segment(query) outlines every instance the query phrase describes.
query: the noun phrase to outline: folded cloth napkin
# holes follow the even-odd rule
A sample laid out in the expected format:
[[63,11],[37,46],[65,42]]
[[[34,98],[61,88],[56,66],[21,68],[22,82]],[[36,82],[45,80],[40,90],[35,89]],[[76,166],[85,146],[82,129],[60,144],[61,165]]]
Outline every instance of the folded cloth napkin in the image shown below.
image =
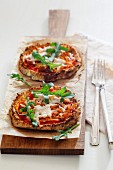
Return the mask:
[[[87,61],[87,77],[86,94],[86,121],[90,124],[92,123],[92,119],[94,108],[94,102],[95,92],[95,88],[91,83],[92,76],[93,70],[94,59],[97,58],[105,59],[106,63],[106,75],[105,73],[106,82],[105,86],[106,92],[106,100],[109,117],[111,129],[113,130],[113,45],[110,45],[106,43],[90,38],[88,40],[88,44]],[[100,130],[105,133],[106,131],[106,127],[105,122],[103,116],[101,104],[100,102]]]

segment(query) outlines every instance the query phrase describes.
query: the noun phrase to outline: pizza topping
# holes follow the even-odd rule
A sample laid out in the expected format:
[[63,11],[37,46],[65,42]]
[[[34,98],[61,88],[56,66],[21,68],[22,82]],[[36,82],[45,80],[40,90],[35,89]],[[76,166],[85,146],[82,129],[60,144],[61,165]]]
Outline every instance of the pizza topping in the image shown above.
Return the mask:
[[[36,61],[41,62],[43,66],[44,65],[49,66],[50,70],[54,70],[53,69],[58,67],[65,63],[66,61],[60,58],[60,56],[62,53],[67,52],[68,52],[68,48],[67,48],[63,46],[59,43],[54,42],[49,45],[51,46],[46,46],[42,48],[40,48],[40,47],[36,49],[36,47],[32,52],[32,53],[25,55],[24,56],[23,58],[24,66],[28,65],[31,66],[32,64],[36,64]],[[57,57],[58,55],[59,57]],[[30,62],[32,63],[29,63]]]
[[55,58],[53,63],[56,64],[64,64],[66,61],[60,58]]
[[48,95],[49,97],[49,102],[53,104],[56,103],[60,103],[60,99],[62,98],[54,95]]
[[[47,59],[47,56],[41,56],[38,52],[34,51],[33,50],[32,56],[33,54],[33,57],[39,61],[44,65],[50,66],[49,67],[51,71],[52,70],[57,67],[61,65],[62,64],[55,64],[51,62],[50,62],[50,58]],[[47,61],[48,59],[49,61],[49,62]]]
[[55,49],[51,48],[46,50],[47,52],[52,54],[50,58],[49,59],[50,62],[52,62],[56,56],[58,56],[60,48],[60,44],[58,43],[52,43],[49,45],[54,46],[55,46]]
[[[75,74],[81,66],[82,62],[79,51],[74,47],[68,44],[56,42],[51,42],[53,43],[48,42],[40,44],[36,41],[37,42],[33,42],[33,44],[26,47],[24,51],[20,54],[19,67],[20,71],[24,74],[30,77],[34,80],[44,81],[48,82],[55,81],[59,79],[63,79],[68,78]],[[47,74],[47,78],[46,76]]]
[[46,63],[45,57],[42,57],[37,51],[33,51],[32,54],[33,57],[38,61],[39,61],[44,65],[46,65],[47,61]]
[[51,104],[46,104],[48,105],[42,106],[39,105],[35,106],[35,117],[37,121],[39,118],[40,117],[44,117],[42,118],[47,117],[51,117],[52,116],[52,112],[51,107],[50,109]]
[[38,97],[39,92],[40,93],[44,95],[44,99],[46,104],[50,103],[49,102],[49,95],[54,95],[60,97],[60,102],[63,102],[64,100],[64,98],[73,98],[74,97],[74,93],[73,95],[70,91],[67,91],[66,87],[61,88],[57,90],[56,89],[53,91],[50,90],[51,87],[54,87],[54,84],[52,83],[48,83],[48,84],[44,82],[43,83],[42,89],[33,91],[32,94],[35,96],[33,97]]
[[22,106],[20,103],[19,109],[20,108],[18,114],[19,114],[20,118],[25,119],[26,119],[27,116],[27,120],[28,118],[31,122],[33,126],[37,126],[37,123],[39,123],[35,120],[34,115],[34,109],[33,109],[36,104],[33,102],[28,99],[30,98],[27,98],[26,101],[26,106],[21,108],[20,107]]

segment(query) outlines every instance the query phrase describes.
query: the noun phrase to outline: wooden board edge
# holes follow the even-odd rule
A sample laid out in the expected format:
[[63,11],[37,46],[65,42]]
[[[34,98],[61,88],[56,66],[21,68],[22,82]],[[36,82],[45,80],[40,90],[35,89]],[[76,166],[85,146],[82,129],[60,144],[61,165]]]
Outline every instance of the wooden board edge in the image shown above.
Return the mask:
[[9,149],[11,148],[2,148],[1,150],[1,154],[15,154],[30,155],[84,155],[84,149],[75,149],[77,150],[69,149],[68,150],[64,149],[59,150],[55,149],[54,150],[52,149],[44,149],[44,152],[42,152],[42,149],[35,149],[23,148],[25,149],[18,148],[14,149],[16,148]]

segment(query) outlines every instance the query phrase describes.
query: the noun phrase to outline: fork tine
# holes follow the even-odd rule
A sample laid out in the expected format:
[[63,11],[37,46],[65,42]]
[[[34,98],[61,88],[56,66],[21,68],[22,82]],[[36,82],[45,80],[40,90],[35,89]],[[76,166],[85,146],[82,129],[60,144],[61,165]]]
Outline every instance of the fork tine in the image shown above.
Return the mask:
[[96,59],[95,62],[95,68],[94,66],[95,71],[94,69],[95,77],[93,78],[98,79],[99,78],[99,74],[98,76],[99,70],[99,60]]
[[101,80],[104,81],[105,81],[105,60],[102,60],[101,65]]
[[105,82],[105,60],[103,60],[103,79]]
[[96,60],[94,60],[94,64],[93,71],[93,77],[95,80],[96,76],[96,71],[95,73],[96,67]]
[[98,76],[99,64],[97,63],[99,63],[97,59],[95,59],[94,62],[93,70],[93,74],[92,78],[94,79],[98,79],[99,77]]
[[99,80],[100,76],[100,59],[98,59],[97,62],[97,69],[96,70],[97,80]]
[[97,69],[98,73],[98,80],[100,80],[100,82],[105,80],[105,60],[101,59],[98,59],[98,71]]
[[98,61],[98,71],[97,69],[98,81],[100,77],[100,69],[101,71],[100,64],[100,59],[96,60]]
[[102,79],[103,75],[103,63],[102,59],[100,59],[100,63],[99,64],[100,66],[99,73],[100,71],[99,75],[99,79]]

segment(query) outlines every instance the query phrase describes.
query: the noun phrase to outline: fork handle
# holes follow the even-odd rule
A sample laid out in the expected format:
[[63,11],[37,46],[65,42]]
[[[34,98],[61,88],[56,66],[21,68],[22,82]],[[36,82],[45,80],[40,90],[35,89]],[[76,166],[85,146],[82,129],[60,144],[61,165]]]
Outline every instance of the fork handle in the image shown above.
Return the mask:
[[108,136],[108,139],[109,143],[113,143],[113,138],[111,129],[110,125],[110,121],[109,120],[107,108],[106,103],[105,90],[103,86],[100,91],[100,95],[103,109],[105,122],[106,123],[106,127]]
[[97,85],[96,87],[95,100],[94,115],[92,119],[92,125],[91,136],[91,140],[90,141],[91,145],[96,145],[94,146],[99,145],[99,91],[100,89]]

